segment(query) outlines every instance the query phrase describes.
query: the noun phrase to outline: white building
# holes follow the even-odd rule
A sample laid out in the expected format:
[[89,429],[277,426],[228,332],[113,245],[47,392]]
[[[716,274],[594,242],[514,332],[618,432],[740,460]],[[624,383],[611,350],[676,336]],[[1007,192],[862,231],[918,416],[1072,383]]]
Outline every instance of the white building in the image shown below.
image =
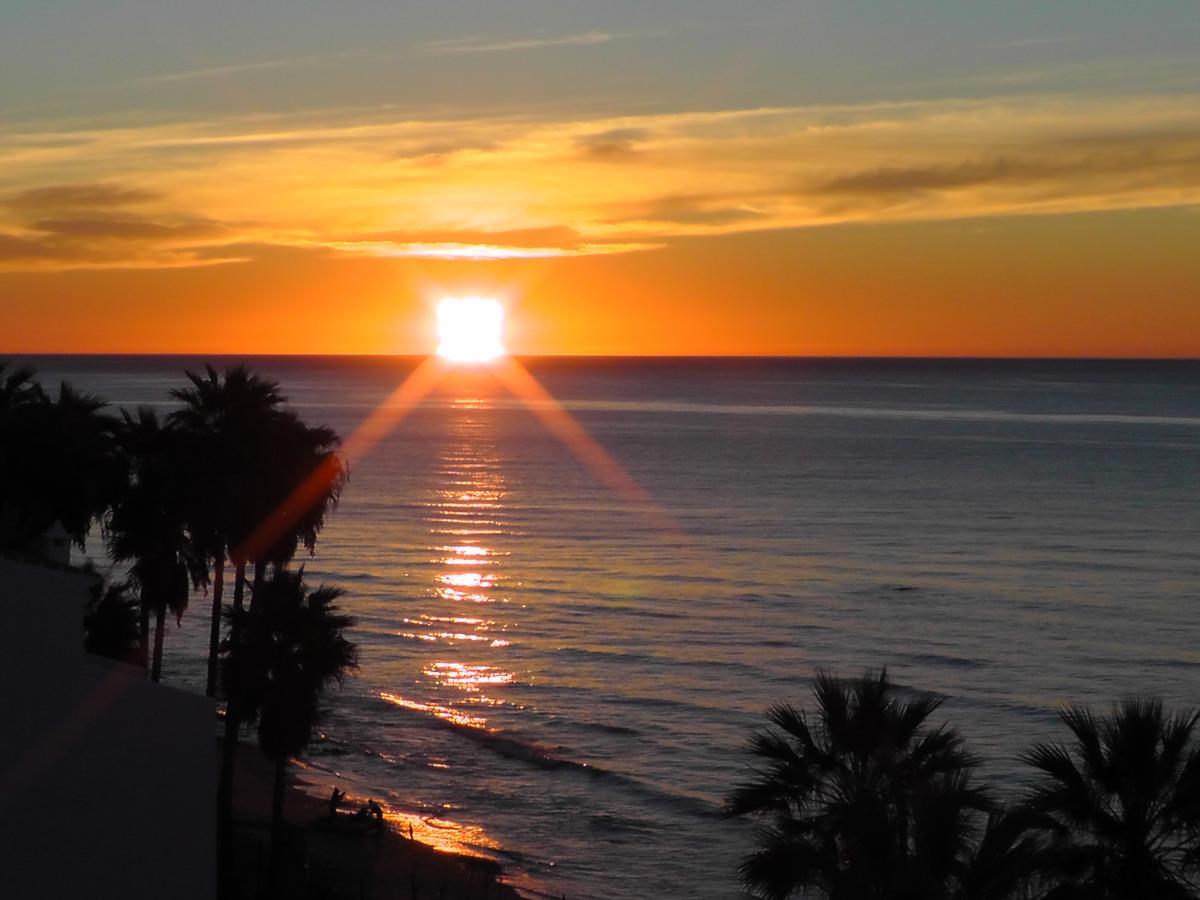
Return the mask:
[[214,709],[210,700],[145,681],[143,672],[82,653],[82,621],[92,577],[69,569],[0,560],[0,896],[32,900],[36,898],[111,900],[212,900],[216,892],[215,796],[218,766]]

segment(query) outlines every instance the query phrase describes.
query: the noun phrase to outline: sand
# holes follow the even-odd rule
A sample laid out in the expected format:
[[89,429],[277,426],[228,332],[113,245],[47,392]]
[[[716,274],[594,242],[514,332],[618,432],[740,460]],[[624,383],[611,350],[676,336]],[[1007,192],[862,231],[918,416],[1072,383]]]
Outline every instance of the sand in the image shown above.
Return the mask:
[[[349,796],[342,807],[343,813],[333,824],[328,821],[328,802],[304,790],[303,773],[292,770],[285,805],[288,839],[294,861],[291,884],[284,896],[308,896],[295,890],[316,891],[316,896],[366,900],[519,900],[517,892],[501,882],[502,868],[493,861],[444,852],[412,839],[385,824],[381,830],[354,823],[351,812],[367,801],[365,797]],[[254,745],[242,743],[239,747],[235,784],[235,820],[238,842],[238,868],[247,896],[256,896],[266,877],[270,828],[273,767]],[[307,854],[309,873],[302,879],[299,861]]]

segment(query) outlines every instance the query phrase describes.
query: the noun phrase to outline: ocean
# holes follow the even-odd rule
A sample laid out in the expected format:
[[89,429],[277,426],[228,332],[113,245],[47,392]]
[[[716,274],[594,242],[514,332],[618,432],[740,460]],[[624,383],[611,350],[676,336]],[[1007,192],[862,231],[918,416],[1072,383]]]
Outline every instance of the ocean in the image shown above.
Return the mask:
[[[1070,701],[1105,705],[1125,695],[1149,691],[1174,704],[1200,703],[1200,362],[543,359],[526,361],[532,373],[613,462],[561,440],[521,401],[483,373],[451,376],[354,466],[346,491],[305,570],[310,580],[342,584],[362,651],[361,672],[332,695],[304,776],[325,791],[334,783],[386,801],[392,820],[430,842],[498,858],[526,891],[573,898],[737,898],[736,862],[751,846],[752,828],[717,815],[725,794],[747,774],[746,739],[773,703],[806,704],[816,669],[850,675],[884,666],[900,686],[945,698],[939,715],[961,729],[1000,790],[1017,791],[1025,775],[1017,757],[1032,741],[1061,735],[1054,712]],[[281,382],[296,411],[347,436],[414,368],[406,359],[264,358],[247,362]],[[62,378],[121,405],[168,404],[166,392],[202,359],[49,356],[33,360],[46,383]],[[196,597],[180,628],[168,629],[165,681],[202,690],[208,597]]]

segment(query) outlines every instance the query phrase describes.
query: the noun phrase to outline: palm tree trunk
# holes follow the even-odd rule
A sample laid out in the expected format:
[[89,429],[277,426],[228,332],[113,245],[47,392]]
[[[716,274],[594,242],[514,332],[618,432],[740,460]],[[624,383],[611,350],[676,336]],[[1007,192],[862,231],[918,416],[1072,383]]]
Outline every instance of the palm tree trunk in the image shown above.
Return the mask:
[[140,600],[138,665],[145,670],[149,669],[150,620],[150,607],[143,596]]
[[223,549],[214,564],[214,571],[212,613],[209,641],[209,654],[207,664],[206,697],[215,697],[217,688],[218,660],[220,633],[220,620],[223,595],[224,561],[224,553]]
[[272,806],[272,818],[270,844],[270,878],[273,890],[278,893],[283,851],[283,816],[286,781],[286,757],[280,757],[275,760]]
[[253,586],[251,600],[252,608],[266,574],[266,563],[259,561],[254,564]]
[[243,608],[246,577],[244,561],[237,561],[235,565],[234,616],[231,623],[230,651],[226,662],[229,672],[230,683],[233,687],[227,698],[221,768],[219,776],[217,806],[219,896],[224,900],[233,900],[237,894],[237,883],[234,854],[233,815],[234,773],[240,724],[240,715],[237,705],[238,666],[240,653],[240,614]]
[[161,676],[163,653],[163,646],[165,635],[165,606],[160,606],[156,611],[153,657],[150,679],[154,682],[160,681]]
[[234,608],[239,612],[243,611],[246,582],[246,562],[236,562],[235,568]]

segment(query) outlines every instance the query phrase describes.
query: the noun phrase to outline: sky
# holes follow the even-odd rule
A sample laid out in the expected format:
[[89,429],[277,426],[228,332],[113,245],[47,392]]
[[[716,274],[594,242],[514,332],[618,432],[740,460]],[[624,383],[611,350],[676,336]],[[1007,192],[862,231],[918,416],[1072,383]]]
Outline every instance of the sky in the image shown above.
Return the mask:
[[506,304],[508,349],[528,354],[708,354],[1028,356],[1200,356],[1200,2],[1188,0],[905,0],[603,0],[451,0],[407,2],[13,0],[0,6],[0,352],[241,353],[427,353],[435,343],[433,307],[442,296],[492,295]]

